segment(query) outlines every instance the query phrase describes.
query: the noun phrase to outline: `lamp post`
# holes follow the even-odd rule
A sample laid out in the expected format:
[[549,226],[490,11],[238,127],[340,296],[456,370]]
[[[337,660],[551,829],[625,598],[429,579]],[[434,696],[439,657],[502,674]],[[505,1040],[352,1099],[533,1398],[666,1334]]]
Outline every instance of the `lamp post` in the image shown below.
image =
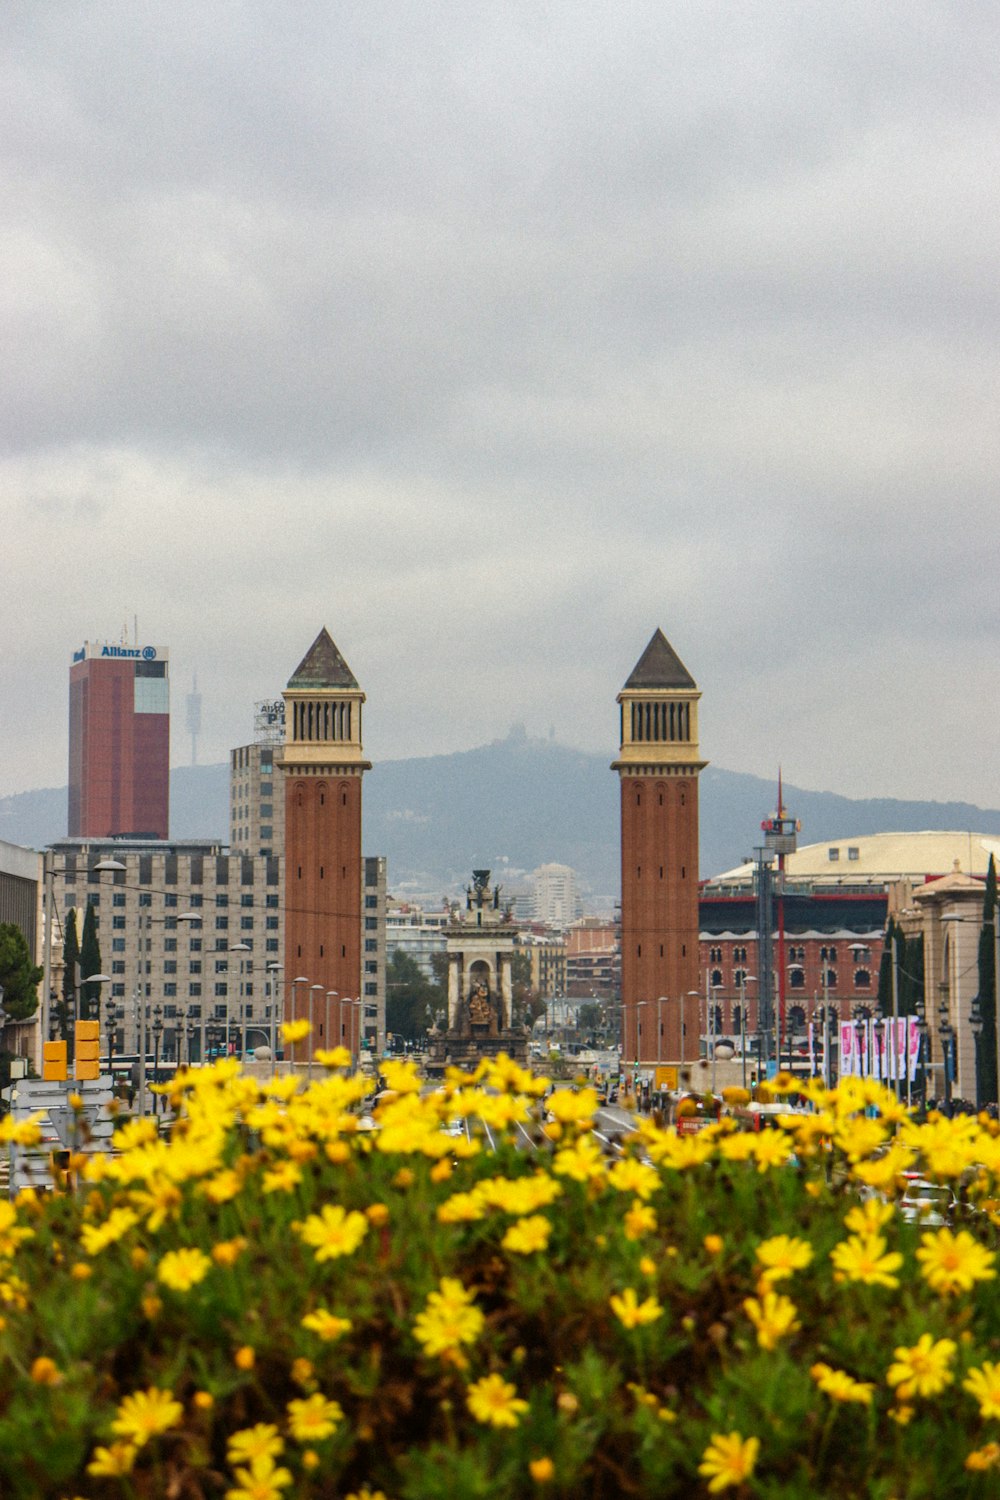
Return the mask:
[[115,1022],[117,1018],[117,1004],[113,996],[109,996],[105,1004],[105,1026],[108,1050],[108,1066],[109,1076],[112,1072],[112,1064]]
[[[243,1022],[244,996],[244,968],[245,960],[243,956],[251,951],[250,945],[240,942],[229,946],[228,953],[240,953],[239,966],[239,1003],[237,1019],[237,1040],[240,1035],[240,1027]],[[226,1055],[229,1055],[231,1046],[230,1033],[231,1014],[230,1009],[230,988],[227,971],[226,998],[226,1041],[225,1045]]]
[[756,981],[756,976],[746,974],[744,970],[739,970],[737,974],[738,991],[740,995],[740,1028],[743,1086],[746,1090],[747,1080],[746,1057],[746,1036],[747,1002],[746,987],[749,981]]
[[309,1051],[307,1069],[307,1081],[311,1081],[313,1073],[314,1040],[313,1036],[314,1000],[318,994],[324,994],[324,987],[320,982],[310,985],[309,994],[309,1004],[308,1015],[310,1031],[308,1040],[309,1044]]
[[324,1043],[327,1047],[331,1046],[332,1042],[330,1031],[330,1000],[338,997],[338,991],[331,989],[326,992],[325,1000],[324,1023]]
[[272,1077],[276,1076],[277,1066],[277,1033],[279,1022],[278,1013],[281,1001],[281,989],[278,977],[284,967],[275,960],[266,963],[266,983],[270,1016],[270,1030],[272,1061]]
[[[308,985],[310,982],[308,977],[299,975],[292,982],[292,1021],[298,1020],[298,1011],[297,988],[300,984],[304,984]],[[290,1044],[291,1052],[290,1061],[294,1072],[295,1065],[297,1061],[295,1049],[296,1045],[294,1041]]]
[[938,1008],[938,1030],[941,1041],[944,1070],[945,1100],[945,1113],[951,1115],[952,1088],[952,1045],[954,1030],[950,1022],[950,1010],[946,984],[940,984],[941,997]]
[[701,1009],[700,1005],[701,999],[701,990],[689,990],[682,998],[682,1061],[686,1050],[683,1042],[683,1038],[686,1028],[684,1018],[684,1012],[685,998],[695,998],[698,1002],[698,1057],[701,1058],[702,1052],[701,1025],[700,1017]]
[[[153,1015],[152,1026],[154,1049],[154,1079],[159,1082],[158,1076],[160,1044],[163,1028],[162,1007],[158,1004],[153,1007]],[[159,1113],[159,1107],[154,1097],[154,1114]]]

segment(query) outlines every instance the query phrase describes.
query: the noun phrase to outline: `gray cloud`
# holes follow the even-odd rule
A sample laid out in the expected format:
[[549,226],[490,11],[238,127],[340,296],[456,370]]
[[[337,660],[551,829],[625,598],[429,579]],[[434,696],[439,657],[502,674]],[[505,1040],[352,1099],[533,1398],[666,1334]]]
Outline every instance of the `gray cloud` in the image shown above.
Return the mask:
[[205,697],[204,756],[215,758],[249,735],[251,701],[278,689],[325,621],[369,692],[368,736],[375,757],[437,751],[502,734],[512,718],[586,748],[614,747],[614,694],[658,623],[704,687],[705,752],[722,764],[768,772],[780,757],[795,780],[845,791],[997,800],[989,755],[999,677],[992,535],[997,465],[997,13],[985,4],[578,4],[285,6],[234,4],[11,6],[0,78],[0,159],[4,196],[0,481],[7,555],[17,558],[0,669],[4,700],[0,792],[63,779],[68,655],[84,636],[112,635],[137,611],[142,632],[172,647],[176,706],[195,668]]

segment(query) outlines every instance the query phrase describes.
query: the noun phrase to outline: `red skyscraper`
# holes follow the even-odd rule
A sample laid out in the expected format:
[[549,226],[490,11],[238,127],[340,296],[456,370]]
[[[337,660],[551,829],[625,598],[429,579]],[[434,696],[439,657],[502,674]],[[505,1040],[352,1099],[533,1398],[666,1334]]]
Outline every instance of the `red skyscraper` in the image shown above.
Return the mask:
[[168,651],[163,648],[87,642],[73,657],[70,674],[69,771],[68,836],[98,838],[128,835],[157,839],[168,839],[169,801],[169,690]]

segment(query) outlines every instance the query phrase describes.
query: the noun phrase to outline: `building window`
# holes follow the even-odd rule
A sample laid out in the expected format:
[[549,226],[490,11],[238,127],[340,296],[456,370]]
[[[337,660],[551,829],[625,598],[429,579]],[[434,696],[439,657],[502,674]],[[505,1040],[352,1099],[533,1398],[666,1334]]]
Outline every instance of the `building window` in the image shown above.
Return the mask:
[[840,851],[838,847],[828,847],[828,858],[829,862],[835,862],[839,861]]
[[188,970],[189,974],[200,974],[202,971],[202,964],[200,960],[193,960],[189,962]]
[[710,981],[712,987],[720,987],[723,982],[723,978],[721,969],[716,969],[712,971]]
[[202,939],[198,938],[191,938],[189,942],[189,952],[193,953],[202,951]]
[[229,925],[229,917],[221,916],[216,918],[215,925],[216,930],[227,930]]
[[124,930],[126,926],[126,918],[123,916],[114,916],[112,923],[113,929],[118,930]]
[[377,908],[378,900],[377,895],[373,894],[366,894],[364,899],[365,909],[372,910]]
[[378,992],[378,988],[377,983],[370,982],[366,982],[364,987],[365,995],[376,996]]
[[377,952],[377,939],[365,939],[365,952],[370,953]]
[[177,974],[177,964],[176,960],[165,960],[164,965],[164,974]]
[[178,897],[176,893],[166,893],[164,896],[164,906],[168,908],[175,908],[178,904]]
[[225,997],[228,993],[227,983],[224,981],[220,981],[215,984],[214,992],[217,997]]
[[177,993],[177,986],[175,982],[165,982],[163,988],[164,997],[174,997]]
[[124,974],[126,970],[125,962],[121,960],[116,960],[112,962],[112,974]]
[[805,974],[802,968],[794,968],[790,970],[790,988],[805,988]]
[[202,893],[194,893],[189,896],[188,904],[193,909],[202,908],[204,903],[204,898]]
[[147,891],[142,891],[139,895],[139,904],[140,908],[150,908],[152,905],[152,893]]
[[854,978],[854,987],[857,989],[868,989],[871,985],[871,976],[870,971],[864,968],[860,968],[855,971]]
[[112,997],[124,997],[125,991],[125,987],[123,983],[112,984]]
[[265,904],[268,909],[277,909],[279,904],[277,893],[267,893],[265,899]]
[[269,840],[273,838],[273,825],[261,825],[260,834],[261,839],[265,839]]
[[[124,892],[114,892],[112,898],[112,905],[117,908],[125,907],[126,903],[126,897]],[[75,897],[71,897],[70,900],[75,902]]]
[[377,930],[377,919],[373,917],[367,917],[364,919],[365,931],[372,931]]
[[240,925],[242,931],[252,931],[254,927],[254,920],[253,916],[243,916]]
[[193,982],[189,984],[188,991],[190,997],[201,997],[202,989],[200,982]]
[[833,969],[826,969],[826,984],[828,989],[833,989],[837,987],[837,972]]
[[276,917],[267,917],[265,921],[266,930],[277,930],[279,926],[279,919]]
[[860,850],[858,846],[848,846],[848,861],[858,861],[860,858]]
[[276,938],[267,938],[265,947],[267,952],[277,952],[279,948],[279,940]]
[[124,938],[112,938],[112,952],[124,953],[126,946]]

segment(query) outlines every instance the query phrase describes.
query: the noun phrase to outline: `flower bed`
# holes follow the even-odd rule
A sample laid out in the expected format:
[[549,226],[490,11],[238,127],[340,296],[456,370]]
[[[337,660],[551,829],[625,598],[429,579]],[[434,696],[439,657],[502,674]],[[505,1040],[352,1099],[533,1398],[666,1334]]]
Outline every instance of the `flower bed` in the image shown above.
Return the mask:
[[[280,1496],[496,1497],[757,1494],[773,1497],[996,1495],[1000,1486],[1000,1299],[995,1272],[993,1199],[1000,1162],[997,1127],[967,1117],[916,1124],[886,1093],[850,1080],[836,1094],[810,1087],[817,1111],[752,1135],[724,1119],[689,1137],[645,1120],[620,1153],[592,1134],[593,1091],[555,1091],[544,1105],[555,1121],[542,1128],[538,1100],[549,1084],[505,1061],[425,1097],[411,1069],[394,1064],[375,1132],[359,1131],[354,1108],[368,1085],[341,1073],[335,1052],[327,1075],[304,1091],[285,1079],[259,1085],[227,1062],[177,1078],[178,1122],[168,1142],[145,1120],[122,1125],[113,1155],[75,1164],[82,1179],[75,1193],[26,1193],[0,1210],[0,1493],[5,1497],[157,1497],[280,1500]],[[905,1222],[894,1206],[907,1169],[958,1186],[969,1217],[939,1230]],[[440,1127],[466,1119],[471,1133],[455,1138]]]

